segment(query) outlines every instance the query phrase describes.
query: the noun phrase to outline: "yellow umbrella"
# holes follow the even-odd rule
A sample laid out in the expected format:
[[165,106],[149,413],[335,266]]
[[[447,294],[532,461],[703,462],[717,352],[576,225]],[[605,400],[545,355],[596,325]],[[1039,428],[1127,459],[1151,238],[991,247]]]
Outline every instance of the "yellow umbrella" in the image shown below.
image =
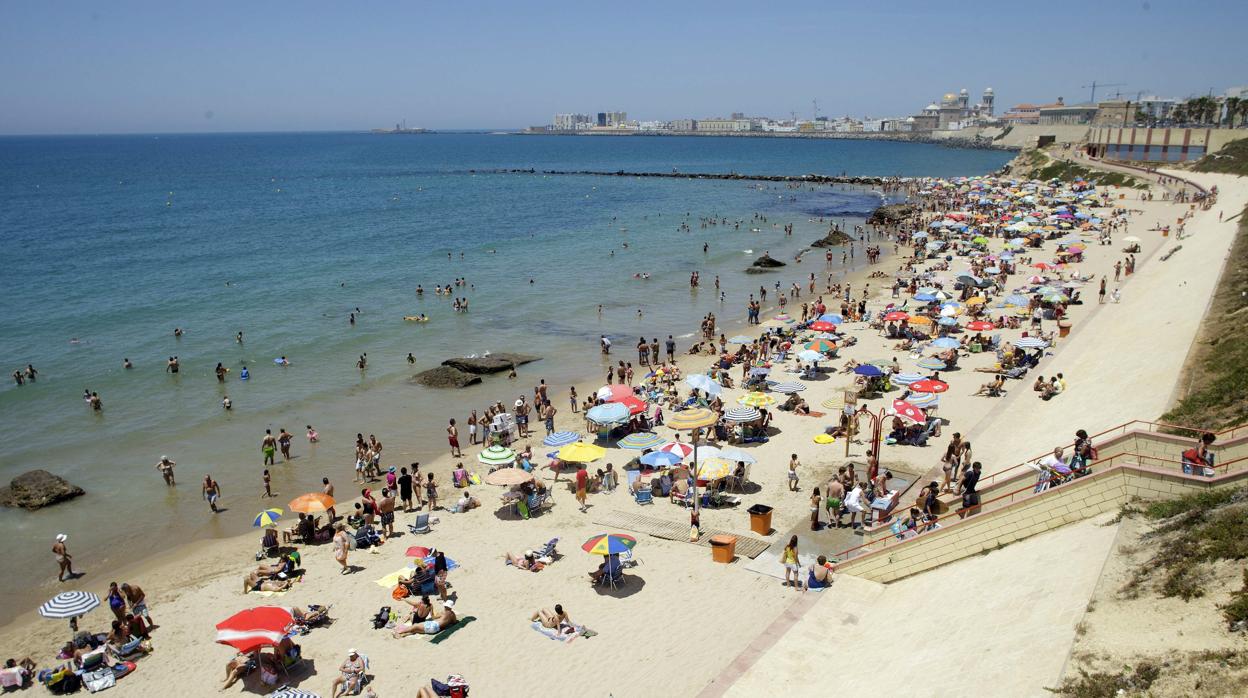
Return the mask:
[[666,425],[672,429],[685,431],[712,426],[719,420],[715,412],[704,408],[693,408],[684,410],[676,413],[666,421]]
[[966,305],[972,305],[981,304],[985,303],[987,299],[982,296],[975,296],[966,300]]
[[845,399],[843,393],[835,397],[830,398],[822,402],[820,406],[833,410],[842,410],[845,406]]
[[772,396],[759,392],[751,392],[739,398],[738,402],[743,405],[755,407],[773,405],[777,401]]
[[603,457],[606,453],[605,449],[596,445],[579,441],[563,447],[558,452],[558,457],[560,461],[577,462],[588,462],[596,460]]
[[925,316],[911,316],[908,320],[909,324],[916,325],[924,325],[931,324],[932,320]]
[[697,470],[697,478],[700,480],[706,480],[710,481],[720,479],[728,476],[732,471],[734,464],[722,458],[709,458],[698,465]]

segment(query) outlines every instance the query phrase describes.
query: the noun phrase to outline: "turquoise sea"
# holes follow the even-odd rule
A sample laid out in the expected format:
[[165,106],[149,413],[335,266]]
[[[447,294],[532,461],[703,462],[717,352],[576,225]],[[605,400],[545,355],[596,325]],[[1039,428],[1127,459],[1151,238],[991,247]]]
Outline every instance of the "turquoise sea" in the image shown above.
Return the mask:
[[[646,337],[688,336],[707,312],[739,323],[747,295],[759,282],[740,273],[764,249],[788,261],[835,220],[853,226],[882,201],[880,193],[857,188],[691,180],[469,173],[492,168],[936,176],[982,174],[1004,165],[1010,154],[888,142],[723,138],[606,138],[449,134],[386,137],[363,133],[0,138],[0,240],[7,252],[0,284],[6,308],[0,320],[0,353],[6,381],[0,391],[0,482],[32,468],[46,468],[86,488],[86,498],[38,512],[0,511],[6,559],[0,583],[41,595],[55,586],[55,565],[48,550],[56,533],[67,532],[81,565],[96,569],[195,537],[230,535],[245,530],[259,505],[260,438],[267,427],[295,432],[295,462],[273,468],[278,507],[328,474],[349,495],[353,435],[375,433],[387,446],[387,465],[443,453],[446,418],[525,392],[544,377],[564,409],[568,383],[604,372],[596,339],[606,333],[625,351]],[[407,378],[449,356],[514,350],[544,356],[509,385],[501,376],[464,391],[441,392],[414,386]],[[199,496],[199,481],[209,471],[221,482],[230,513],[211,517]],[[473,285],[454,292],[470,300],[470,313],[458,313],[431,289],[461,276]],[[179,488],[168,490],[153,467],[161,453],[176,459]],[[766,280],[788,283],[825,268],[821,258]],[[38,382],[17,387],[8,374],[30,362],[39,370]],[[83,389],[99,392],[105,409],[94,415],[82,400]],[[317,425],[323,442],[311,449],[303,437],[305,424]],[[702,229],[698,218],[713,216],[743,223]],[[232,369],[224,386],[212,374],[217,361]],[[711,283],[718,273],[728,300],[722,305]],[[406,323],[403,315],[429,314],[429,324]],[[181,373],[166,373],[166,359],[179,356]],[[687,279],[700,270],[704,286],[692,292]],[[363,374],[354,363],[366,351],[370,364]],[[2,618],[28,609],[5,604]],[[272,359],[285,355],[293,365],[278,368]],[[235,409],[220,409],[227,393]],[[245,364],[252,379],[237,379]]]

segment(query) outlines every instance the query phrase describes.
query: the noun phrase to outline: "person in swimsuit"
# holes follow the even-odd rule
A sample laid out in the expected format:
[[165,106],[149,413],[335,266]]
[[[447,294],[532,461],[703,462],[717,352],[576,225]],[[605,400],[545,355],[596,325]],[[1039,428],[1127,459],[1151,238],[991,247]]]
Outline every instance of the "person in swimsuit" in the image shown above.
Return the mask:
[[456,420],[451,417],[447,428],[448,442],[450,446],[452,457],[463,458],[458,439],[458,430],[456,426]]
[[52,547],[52,551],[59,565],[58,581],[65,582],[65,575],[68,574],[70,579],[76,578],[79,575],[72,570],[72,557],[67,551],[66,542],[67,538],[67,534],[57,534],[56,541]]
[[264,458],[263,465],[275,465],[276,444],[276,440],[271,433],[271,430],[267,429],[263,438],[261,447]]
[[173,470],[176,463],[163,454],[158,462],[155,466],[160,472],[164,480],[168,486],[173,486],[176,484]]
[[293,439],[293,435],[283,428],[279,430],[278,443],[285,462],[291,460],[290,448]]
[[365,667],[364,662],[355,649],[348,649],[348,656],[340,666],[340,675],[332,682],[332,697],[336,698],[347,693],[347,691],[358,691],[364,676]]
[[211,511],[215,513],[219,511],[217,507],[217,503],[221,495],[221,489],[218,483],[209,475],[205,475],[204,481],[201,488],[203,498],[208,501]]
[[553,612],[549,609],[540,609],[534,613],[530,620],[533,622],[540,622],[543,627],[552,629],[556,628],[562,623],[573,624],[569,616],[564,610],[561,604],[555,604]]
[[[448,600],[443,603],[442,613],[435,619],[430,619],[419,624],[415,624],[410,627],[408,634],[413,633],[417,634],[434,635],[455,624],[458,619],[453,610],[454,604],[454,600]],[[401,637],[396,630],[395,637]]]
[[430,513],[436,508],[437,492],[437,486],[434,477],[434,473],[431,472],[427,474],[427,481],[425,487],[426,497]]
[[334,559],[341,565],[340,575],[350,574],[350,569],[348,566],[348,552],[350,545],[349,537],[345,530],[345,525],[341,523],[335,524],[335,532],[332,543]]

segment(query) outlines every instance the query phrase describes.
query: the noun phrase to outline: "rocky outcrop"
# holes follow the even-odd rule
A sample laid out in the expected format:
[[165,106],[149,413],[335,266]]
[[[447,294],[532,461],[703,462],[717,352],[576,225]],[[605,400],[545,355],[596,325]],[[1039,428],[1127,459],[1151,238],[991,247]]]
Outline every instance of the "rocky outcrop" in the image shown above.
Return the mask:
[[840,246],[851,242],[851,237],[842,231],[833,229],[829,231],[824,237],[811,243],[811,246],[816,248]]
[[480,375],[466,372],[447,366],[440,366],[416,374],[410,379],[413,383],[428,387],[444,389],[461,388],[480,383],[482,379]]
[[787,266],[784,262],[775,259],[766,254],[755,260],[752,264],[753,267],[768,268],[777,268]]
[[482,357],[460,358],[454,358],[443,361],[442,365],[472,374],[487,374],[500,372],[508,370],[514,366],[518,366],[540,360],[540,357],[503,352]]
[[867,220],[867,223],[875,225],[897,223],[902,222],[919,211],[918,207],[909,203],[900,203],[898,204],[889,204],[881,206],[875,210]]
[[436,388],[461,388],[480,383],[484,375],[507,371],[514,367],[540,360],[541,357],[506,352],[480,357],[472,357],[454,358],[446,360],[439,366],[414,375],[410,380],[416,384]]
[[35,470],[20,474],[12,480],[9,486],[0,488],[0,505],[8,507],[18,507],[30,510],[35,510],[86,494],[83,489],[70,483],[62,478],[43,470]]

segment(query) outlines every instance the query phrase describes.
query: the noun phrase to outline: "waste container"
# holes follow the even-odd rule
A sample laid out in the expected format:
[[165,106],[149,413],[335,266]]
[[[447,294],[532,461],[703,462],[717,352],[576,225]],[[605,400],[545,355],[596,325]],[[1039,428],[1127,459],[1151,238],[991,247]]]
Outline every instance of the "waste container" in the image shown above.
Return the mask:
[[1070,332],[1071,328],[1071,322],[1069,321],[1063,320],[1058,322],[1059,336],[1060,338],[1064,338],[1068,336]]
[[771,534],[771,524],[773,508],[763,504],[755,504],[747,510],[750,516],[751,531],[765,536]]
[[731,563],[735,557],[736,536],[726,535],[715,535],[710,537],[709,541],[712,553],[713,561],[719,563]]

